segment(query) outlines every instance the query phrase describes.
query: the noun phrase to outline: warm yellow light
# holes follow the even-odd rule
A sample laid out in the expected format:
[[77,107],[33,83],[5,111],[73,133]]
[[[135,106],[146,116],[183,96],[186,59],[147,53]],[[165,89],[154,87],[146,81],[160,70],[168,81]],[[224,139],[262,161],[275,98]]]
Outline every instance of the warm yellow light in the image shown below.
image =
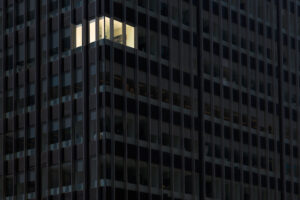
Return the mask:
[[105,39],[110,39],[110,18],[106,17],[105,18]]
[[99,20],[99,39],[104,39],[104,17],[100,17]]
[[75,48],[82,46],[82,25],[80,24],[78,25],[76,25],[75,28]]
[[127,25],[126,26],[126,46],[128,46],[132,48],[135,48],[135,28],[133,26]]
[[[135,48],[135,27],[125,24],[117,20],[112,20],[108,17],[101,17],[97,19],[93,19],[88,22],[88,31],[87,33],[89,37],[88,39],[88,43],[90,43],[95,42],[95,41],[104,39],[111,40],[118,43],[122,44],[126,44],[126,46],[133,48]],[[77,48],[82,46],[83,45],[83,41],[82,39],[83,35],[82,24],[78,24],[80,25],[75,25],[72,32],[72,48]],[[97,25],[99,29],[99,35],[97,35],[96,31],[96,27]],[[123,32],[123,24],[125,29]],[[98,20],[98,25],[96,24],[97,20]],[[113,32],[110,31],[113,30]],[[125,34],[126,31],[126,36]]]
[[95,42],[96,40],[96,23],[95,18],[94,20],[90,20],[89,23],[89,43]]
[[123,33],[122,27],[122,23],[116,20],[113,20],[114,34],[114,36],[113,41],[121,44],[123,43],[123,36],[122,31]]

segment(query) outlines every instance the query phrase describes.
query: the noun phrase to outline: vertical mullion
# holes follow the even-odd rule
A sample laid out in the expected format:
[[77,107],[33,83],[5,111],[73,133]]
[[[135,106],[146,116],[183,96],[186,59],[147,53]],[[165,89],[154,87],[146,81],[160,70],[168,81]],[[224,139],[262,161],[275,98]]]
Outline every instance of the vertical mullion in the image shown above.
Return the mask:
[[[181,197],[184,198],[186,188],[185,187],[185,166],[184,145],[184,134],[183,122],[184,116],[182,113],[182,107],[180,107],[180,114],[181,120],[180,129],[180,133],[179,137],[181,141],[180,150],[181,154],[182,170],[181,168],[182,186],[181,185],[182,192]],[[176,3],[178,3],[178,13],[179,26],[180,38],[178,42],[179,50],[179,59],[178,57],[179,66],[178,64],[180,74],[182,73],[183,63],[182,59],[183,45],[183,28],[182,24],[183,20],[182,11],[182,6],[183,2],[184,1],[180,0]],[[171,110],[171,118],[170,131],[172,152],[171,153],[173,159],[174,155],[174,150],[173,152],[174,144],[174,136],[173,132],[174,126],[174,113],[173,115],[174,97],[173,92],[175,89],[173,88],[174,76],[173,71],[174,73],[173,67],[170,67],[170,74],[171,72],[170,80],[171,84],[170,85],[170,90],[169,88],[170,94],[171,104],[172,106],[170,110]],[[169,57],[171,59],[172,32],[173,31],[171,26],[170,25],[170,30],[169,49],[170,49],[168,58]],[[182,86],[182,79],[180,79],[179,88],[179,93],[181,94]],[[171,173],[174,174],[174,162],[173,160],[171,167],[172,165]],[[174,183],[172,187],[173,187],[172,192],[174,196]],[[171,22],[169,14],[168,17],[169,23]],[[180,99],[181,97],[182,95],[180,95]],[[179,102],[182,103],[182,101]]]
[[[25,106],[24,112],[25,116],[24,125],[24,161],[25,171],[24,169],[25,176],[25,180],[24,182],[25,186],[24,195],[25,193],[28,197],[28,182],[30,179],[30,170],[27,168],[26,163],[30,162],[31,158],[27,155],[28,153],[28,140],[30,133],[29,128],[30,130],[29,121],[30,119],[28,109],[28,91],[31,90],[27,87],[29,86],[30,88],[29,80],[29,76],[30,68],[27,69],[27,58],[26,60],[27,55],[28,35],[29,27],[27,27],[27,11],[28,3],[29,2],[25,1],[24,6],[24,11],[25,15],[23,23],[24,23],[24,70],[24,74],[25,78],[24,79],[24,108]],[[13,21],[16,22],[16,20]]]
[[115,114],[114,110],[115,106],[114,91],[114,74],[113,76],[115,68],[114,64],[115,64],[114,60],[115,54],[114,50],[115,45],[113,41],[114,39],[114,29],[113,31],[115,17],[114,16],[114,6],[113,1],[109,1],[110,5],[109,4],[110,12],[110,38],[112,41],[109,49],[110,49],[109,71],[109,79],[110,83],[109,90],[111,102],[109,110],[110,116],[109,114],[110,120],[110,128],[111,132],[110,136],[111,144],[111,152],[110,156],[111,172],[111,186],[110,184],[111,190],[111,199],[114,200],[118,200],[116,199],[115,198],[116,185],[115,174],[116,169],[115,166],[115,158],[116,160],[115,151],[115,125],[114,127],[115,121]]
[[[5,138],[5,131],[6,127],[5,118],[5,105],[6,101],[5,96],[5,69],[6,55],[4,50],[5,48],[6,39],[5,38],[5,34],[4,36],[6,26],[5,24],[6,14],[5,10],[6,6],[5,1],[1,1],[2,9],[2,29],[1,33],[2,41],[2,62],[1,64],[2,66],[0,70],[0,73],[2,77],[0,77],[1,84],[0,84],[3,103],[2,108],[2,113],[1,126],[0,132],[2,133],[2,138],[3,146],[1,147],[0,148],[2,148],[2,155],[0,155],[2,159],[1,161],[2,175],[1,173],[2,179],[0,183],[2,184],[1,192],[2,190],[4,194],[0,194],[0,198],[5,198],[5,173],[4,169],[5,169],[4,163],[5,163]],[[1,71],[2,69],[2,73]]]
[[73,97],[74,99],[74,76],[76,75],[74,71],[75,71],[74,68],[75,61],[74,63],[75,56],[73,55],[73,51],[72,49],[75,35],[74,34],[74,24],[73,24],[75,16],[74,15],[73,8],[74,10],[74,4],[72,0],[70,0],[70,34],[71,46],[70,64],[71,84],[71,110],[71,129],[71,141],[72,139],[71,146],[71,150],[72,148],[71,155],[72,159],[71,160],[71,181],[72,189],[71,198],[72,200],[76,199],[76,193],[73,192],[76,178],[75,179],[76,173],[76,164],[75,157],[76,155],[75,140],[74,127],[73,129],[74,123],[74,114],[75,116],[74,107],[75,107]]
[[99,88],[99,47],[100,49],[98,40],[99,36],[99,10],[100,2],[98,1],[97,0],[95,4],[96,6],[94,11],[95,13],[95,19],[96,33],[95,40],[96,38],[95,45],[96,43],[95,50],[95,57],[96,77],[96,124],[96,180],[97,194],[95,195],[96,199],[100,199],[100,174],[101,174],[99,169],[101,165],[100,166],[99,160],[100,162],[99,149],[99,143],[100,125],[99,114],[100,113],[99,102],[100,97]]
[[45,184],[41,182],[41,138],[39,133],[41,133],[41,119],[40,121],[41,116],[40,111],[41,113],[40,98],[40,68],[41,64],[40,59],[41,54],[40,53],[40,2],[41,1],[37,0],[35,2],[35,19],[36,23],[35,34],[35,72],[36,70],[35,78],[35,82],[36,86],[35,93],[36,114],[35,125],[36,125],[35,132],[35,142],[36,154],[35,152],[36,158],[36,198],[39,199],[42,197],[41,184]]
[[281,192],[281,199],[285,199],[285,170],[285,160],[284,155],[285,157],[284,150],[284,146],[285,148],[284,142],[284,138],[283,125],[284,121],[283,116],[283,110],[282,83],[282,72],[281,74],[283,68],[282,63],[282,48],[281,50],[282,45],[281,26],[282,28],[281,9],[282,9],[281,2],[280,0],[277,0],[277,11],[276,15],[277,21],[277,53],[278,71],[279,69],[278,78],[278,91],[279,111],[279,126],[280,156],[280,178]]
[[[136,132],[134,140],[136,143],[137,145],[137,143],[139,139],[139,115],[140,113],[139,108],[140,110],[139,104],[139,100],[138,95],[135,96],[136,106],[136,115],[134,116],[134,120],[135,124],[134,131]],[[137,159],[134,163],[137,168],[136,173],[136,177],[137,189],[136,193],[138,194],[139,188],[139,165],[138,161],[139,155],[138,145],[135,146],[137,146],[137,155],[136,159]],[[139,72],[138,74],[139,68],[139,59],[138,52],[136,49],[135,54],[135,76],[136,80],[139,80]],[[138,25],[138,12],[135,12],[134,20]],[[124,92],[127,93],[126,86],[127,81],[126,78],[123,82],[125,86],[126,87],[123,87]],[[139,9],[138,8],[137,3],[135,3],[134,6],[135,10]],[[128,155],[128,145],[126,145],[127,151],[127,157]],[[126,111],[127,110],[127,106],[125,103],[126,107]],[[136,32],[138,36],[138,32],[136,30]],[[147,79],[146,81],[148,81],[148,76]],[[127,100],[124,102],[127,103]],[[127,75],[126,73],[126,77],[127,79]],[[139,199],[139,198],[140,197],[136,198]],[[149,89],[148,92],[149,94]],[[148,94],[147,96],[149,96]]]
[[[164,192],[162,188],[163,188],[163,147],[163,143],[162,130],[163,124],[162,120],[159,120],[159,122],[158,127],[159,125],[158,135],[161,137],[158,137],[159,151],[160,158],[159,163],[159,167],[158,165],[159,171],[159,175],[160,179],[161,179],[159,184],[161,184],[160,194],[162,199],[163,199]],[[161,2],[158,1],[157,9],[158,23],[158,33],[157,37],[158,43],[158,53],[157,51],[158,60],[159,64],[158,65],[161,69],[162,64],[161,55],[161,11]],[[148,98],[151,98],[151,94],[150,75],[150,70],[148,70],[147,73],[147,85],[149,89],[148,92]],[[172,117],[171,110],[169,113],[169,119],[170,117],[169,123],[171,123],[173,122]],[[168,68],[169,77],[171,80],[171,71],[169,65]],[[169,82],[169,96],[170,94],[171,88],[170,79]],[[169,106],[171,106],[172,102],[171,97]],[[149,30],[149,26],[148,24],[148,28]],[[148,44],[150,44],[149,41]],[[171,130],[168,131],[171,132]],[[147,69],[149,68],[148,66]]]
[[90,189],[89,182],[89,133],[89,120],[88,122],[89,116],[88,117],[89,112],[88,99],[89,101],[88,92],[88,52],[89,48],[88,43],[88,0],[83,0],[83,8],[82,6],[83,11],[82,20],[83,24],[82,29],[83,40],[82,49],[83,61],[82,65],[83,69],[83,119],[83,138],[84,145],[83,143],[84,149],[84,172],[85,176],[84,181],[84,199],[87,200],[89,199],[89,187]]
[[[13,129],[12,127],[13,135],[13,164],[12,162],[13,169],[13,173],[12,171],[14,185],[17,185],[16,170],[16,166],[15,162],[16,158],[16,116],[16,104],[17,98],[16,100],[17,94],[16,88],[17,88],[16,78],[17,80],[16,71],[17,49],[17,44],[16,39],[17,41],[16,26],[16,9],[17,5],[15,1],[13,3],[13,29],[12,27],[13,35],[13,89],[12,87],[13,93],[13,109],[12,113],[13,117]],[[17,196],[16,187],[13,187],[13,196]],[[25,137],[24,135],[25,143],[25,149],[26,147],[26,124],[25,127]],[[26,181],[26,168],[25,170],[25,183]],[[26,88],[25,90],[25,100],[26,98]],[[25,76],[25,83],[26,81],[26,74]],[[26,122],[26,115],[25,117],[25,124]],[[26,157],[26,150],[25,152],[25,159]],[[25,106],[26,104],[26,99],[25,101]],[[25,188],[25,193],[26,191],[26,186]],[[10,161],[12,161],[11,158]]]
[[198,139],[199,149],[198,147],[199,153],[199,200],[204,200],[205,198],[205,170],[204,166],[205,162],[204,153],[203,148],[204,150],[204,144],[203,137],[204,139],[203,126],[203,99],[202,101],[203,93],[203,80],[202,75],[203,77],[202,68],[203,64],[202,57],[202,32],[203,28],[202,25],[203,21],[202,10],[203,10],[202,5],[202,1],[197,1],[197,55],[198,59],[197,66],[197,85],[198,113],[198,120],[199,124],[198,129]]
[[45,65],[47,69],[46,70],[47,90],[46,88],[47,97],[47,101],[46,105],[47,109],[47,150],[47,165],[48,163],[47,170],[47,199],[50,199],[50,191],[49,182],[50,184],[49,177],[50,177],[49,170],[50,172],[49,167],[53,167],[52,166],[50,161],[51,153],[49,150],[49,145],[50,135],[49,137],[50,130],[49,125],[50,127],[50,112],[51,112],[49,104],[50,82],[51,84],[50,67],[51,67],[49,62],[50,58],[49,53],[49,48],[50,44],[49,39],[50,34],[49,21],[49,5],[50,0],[46,0],[46,19],[45,19],[47,23],[46,28],[46,63]]
[[[298,16],[297,2],[299,1],[295,1],[295,20],[296,24],[295,28],[294,35],[298,35],[298,30],[299,24],[298,26],[299,20],[297,16]],[[296,66],[296,85],[296,89],[299,84],[299,71]],[[295,43],[296,51],[295,49],[297,55],[298,52],[297,50],[300,49],[299,45],[298,44],[298,37],[295,37],[295,39],[296,45]],[[296,93],[296,107],[299,107],[299,95],[300,94]],[[299,64],[299,60],[298,55],[295,62],[295,63],[297,67]],[[300,125],[298,122],[296,127],[297,133],[300,127]],[[295,192],[295,191],[299,191],[299,181],[298,184],[298,188],[295,187],[294,190],[294,194]],[[299,144],[299,137],[297,137],[296,142],[296,144]],[[297,154],[299,154],[299,145],[297,145]],[[296,166],[299,166],[299,160],[296,160]],[[297,121],[299,118],[299,113],[297,110]],[[299,194],[294,195],[299,197]],[[297,80],[298,78],[298,82]]]
[[[124,146],[125,149],[123,150],[125,151],[123,155],[123,161],[124,171],[123,169],[124,176],[123,181],[124,179],[124,195],[125,195],[124,199],[127,200],[128,200],[128,184],[125,182],[128,182],[128,172],[127,168],[128,168],[127,162],[128,150],[127,146],[128,136],[128,130],[127,126],[128,122],[127,103],[126,89],[125,89],[126,84],[125,83],[123,88],[122,88],[124,96],[124,105],[122,113],[123,115],[122,117],[124,122],[125,122],[123,125],[124,130],[123,141],[125,145]],[[127,14],[126,9],[127,1],[123,0],[122,0],[123,8],[123,17],[122,15],[123,21],[123,39],[125,45],[126,43],[126,26],[127,22],[126,18]],[[125,47],[124,50],[123,66],[122,70],[125,81],[127,80],[127,69],[126,71],[127,65],[127,52]],[[135,76],[136,78],[136,74],[135,72]]]
[[[101,152],[103,152],[101,156],[100,162],[103,162],[103,169],[99,169],[102,171],[103,177],[104,178],[106,184],[106,172],[107,165],[106,158],[107,158],[106,153],[106,106],[106,88],[105,90],[106,84],[106,75],[105,77],[106,69],[106,53],[105,42],[102,42],[105,44],[99,47],[101,49],[100,54],[100,58],[102,58],[98,72],[99,79],[103,81],[99,88],[100,90],[96,93],[100,92],[100,98],[102,103],[102,107],[100,110],[100,123],[101,125],[101,120],[103,120],[102,127],[103,125],[101,135],[103,132],[102,138],[100,142],[102,143],[102,147]],[[100,17],[105,16],[105,8],[107,1],[101,1]],[[103,187],[103,195],[102,193],[101,196],[105,200],[107,196],[107,192],[106,187],[105,187]],[[103,18],[104,22],[104,26],[103,29],[105,26],[105,18]],[[96,84],[100,84],[100,81]],[[100,185],[101,187],[101,183],[100,181]],[[105,184],[103,185],[106,186],[107,185]]]
[[[290,6],[290,2],[292,2],[292,0],[287,2],[287,6],[286,10],[287,14],[287,21],[292,23],[287,23],[287,28],[286,32],[287,40],[288,45],[286,46],[287,48],[287,60],[289,61],[286,66],[286,71],[288,72],[288,76],[291,77],[292,72],[291,68],[291,64],[292,62],[290,60],[292,51],[291,44],[291,35],[290,26],[293,26],[291,16],[293,15],[289,12],[291,11]],[[293,162],[292,158],[293,152],[293,144],[291,139],[293,136],[293,131],[290,131],[288,140],[289,144],[288,145],[290,153],[289,155],[284,154],[286,162],[287,163],[291,166],[290,172],[289,176],[293,177],[293,169],[292,171],[293,166]],[[292,110],[292,105],[290,104],[290,100],[286,103],[283,101],[284,116],[285,114],[285,109],[284,104],[288,104],[288,109],[289,115],[288,119],[291,119],[289,120],[285,120],[285,121],[288,126],[288,127],[292,127],[293,123],[291,122],[293,121],[291,117],[290,118],[293,108]],[[285,194],[288,198],[292,198],[293,196],[293,188],[294,188],[290,177],[287,177],[284,183],[285,187],[284,193],[289,193],[289,192],[285,191],[288,189],[286,184],[288,180],[291,185],[290,184],[290,194]],[[289,91],[292,89],[291,78],[288,79],[290,80],[285,83],[283,82],[281,83],[284,88]],[[283,84],[288,84],[288,88],[285,88]],[[285,92],[282,92],[282,96],[284,95],[285,97]],[[290,91],[289,95],[294,94]],[[284,66],[282,66],[283,68],[283,74],[284,72]],[[284,143],[284,153],[285,151],[285,145]],[[283,18],[280,19],[283,21]],[[287,22],[282,22],[285,23]]]
[[63,63],[61,56],[62,56],[62,31],[63,25],[62,27],[63,16],[61,12],[62,6],[62,0],[57,0],[58,16],[58,96],[59,100],[58,109],[58,121],[59,125],[58,132],[59,154],[59,178],[60,176],[59,183],[59,187],[60,191],[59,195],[60,199],[62,198],[63,186],[62,179],[63,181],[63,157],[64,149],[62,149],[62,143],[61,145],[62,139],[62,126],[63,122],[62,117],[63,110],[62,97],[62,76],[64,72]]

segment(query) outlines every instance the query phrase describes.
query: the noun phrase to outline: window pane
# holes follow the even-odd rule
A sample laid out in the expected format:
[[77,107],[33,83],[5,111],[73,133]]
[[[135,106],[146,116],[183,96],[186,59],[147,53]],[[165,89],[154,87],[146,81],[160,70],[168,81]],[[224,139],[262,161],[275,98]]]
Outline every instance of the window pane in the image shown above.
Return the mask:
[[123,42],[122,35],[122,23],[116,20],[114,20],[114,25],[113,23],[114,27],[114,42],[117,42],[121,44],[123,43],[122,40]]
[[101,17],[99,20],[99,39],[104,39],[104,17]]
[[130,47],[135,48],[135,40],[134,42],[135,38],[135,34],[134,27],[129,25],[126,25],[126,45]]
[[75,30],[75,48],[82,46],[82,25],[80,24],[78,25],[76,25]]
[[105,18],[105,37],[106,39],[110,39],[110,18],[106,17]]
[[89,22],[89,43],[95,42],[96,40],[96,23],[95,19],[90,21]]

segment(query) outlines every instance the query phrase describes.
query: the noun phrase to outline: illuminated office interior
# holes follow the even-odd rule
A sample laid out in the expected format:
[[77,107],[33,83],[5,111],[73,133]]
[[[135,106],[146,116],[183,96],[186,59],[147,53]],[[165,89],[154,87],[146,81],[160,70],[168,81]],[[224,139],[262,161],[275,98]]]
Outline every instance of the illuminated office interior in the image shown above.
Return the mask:
[[[92,43],[96,41],[96,40],[100,40],[107,39],[120,44],[124,44],[129,47],[134,48],[135,48],[135,27],[129,25],[124,23],[117,20],[112,19],[108,17],[101,17],[97,19],[93,19],[88,22],[88,43]],[[82,24],[77,24],[79,25],[74,25],[73,34],[73,48],[77,48],[82,46],[83,44],[83,39],[82,41],[83,33],[83,28]],[[97,31],[96,26],[99,26],[99,34],[97,34]]]

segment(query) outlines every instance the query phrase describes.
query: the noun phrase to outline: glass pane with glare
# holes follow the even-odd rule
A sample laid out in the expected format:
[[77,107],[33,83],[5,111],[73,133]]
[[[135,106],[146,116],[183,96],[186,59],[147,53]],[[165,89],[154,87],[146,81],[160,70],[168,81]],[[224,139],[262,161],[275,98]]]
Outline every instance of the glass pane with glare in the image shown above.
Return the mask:
[[106,17],[105,18],[105,39],[110,39],[110,18]]
[[126,26],[126,46],[128,46],[132,48],[135,48],[135,28],[133,26],[127,25]]
[[82,46],[82,25],[80,24],[78,25],[76,25],[75,28],[75,48]]
[[104,39],[104,17],[100,17],[102,18],[99,18],[99,39]]
[[116,42],[120,43],[120,44],[124,43],[121,41],[123,41],[122,28],[122,23],[116,20],[114,20],[114,25],[113,23],[114,27],[114,36],[113,41]]
[[89,23],[89,43],[95,42],[96,40],[96,23],[95,18],[94,20],[90,20]]

